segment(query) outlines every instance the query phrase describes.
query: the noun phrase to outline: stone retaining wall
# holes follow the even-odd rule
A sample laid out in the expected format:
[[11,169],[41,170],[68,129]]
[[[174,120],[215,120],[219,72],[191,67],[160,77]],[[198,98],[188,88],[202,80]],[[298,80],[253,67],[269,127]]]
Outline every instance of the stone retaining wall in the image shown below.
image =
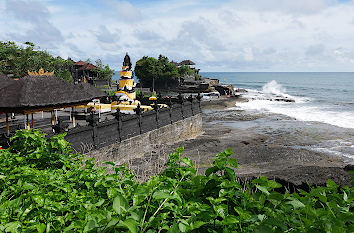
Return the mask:
[[120,142],[114,143],[85,153],[87,157],[94,157],[98,163],[104,161],[117,162],[121,164],[130,160],[139,158],[152,151],[157,147],[164,144],[170,144],[185,140],[192,139],[196,137],[202,133],[202,120],[201,113],[184,119],[147,132],[127,139]]

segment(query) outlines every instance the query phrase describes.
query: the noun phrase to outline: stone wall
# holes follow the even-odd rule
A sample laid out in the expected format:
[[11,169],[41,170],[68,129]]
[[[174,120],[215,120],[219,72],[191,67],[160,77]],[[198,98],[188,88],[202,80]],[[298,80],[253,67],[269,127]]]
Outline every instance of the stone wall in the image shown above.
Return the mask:
[[85,153],[94,149],[97,149],[121,142],[131,138],[177,122],[198,114],[201,113],[200,101],[191,102],[187,101],[180,104],[172,104],[171,107],[159,109],[137,114],[129,115],[116,113],[114,119],[106,120],[102,122],[98,122],[98,116],[93,116],[88,119],[90,125],[77,127],[70,129],[65,137],[66,140],[71,143],[73,148],[78,152]]
[[201,114],[198,114],[161,127],[127,139],[120,142],[114,143],[85,153],[87,157],[94,157],[98,163],[100,162],[107,161],[116,162],[120,164],[125,162],[143,157],[145,153],[149,153],[159,146],[166,144],[172,144],[177,142],[194,138],[202,133],[202,119]]

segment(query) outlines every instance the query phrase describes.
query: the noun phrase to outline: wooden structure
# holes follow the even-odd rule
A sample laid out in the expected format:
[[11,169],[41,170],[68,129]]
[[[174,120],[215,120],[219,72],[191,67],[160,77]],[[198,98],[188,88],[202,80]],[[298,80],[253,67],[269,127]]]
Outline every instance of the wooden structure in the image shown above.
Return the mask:
[[73,66],[74,71],[73,69],[72,75],[74,79],[75,80],[79,82],[86,82],[86,80],[91,79],[99,77],[98,76],[97,72],[95,72],[95,69],[99,68],[98,67],[90,63],[86,63],[86,62],[80,60],[80,61],[74,63]]
[[[8,113],[20,113],[26,115],[26,128],[29,129],[34,127],[33,113],[44,111],[50,111],[52,116],[52,126],[55,122],[55,117],[54,110],[60,108],[74,107],[75,106],[89,103],[93,99],[105,96],[106,95],[94,87],[88,84],[75,85],[55,77],[51,76],[27,76],[20,79],[13,79],[5,77],[0,77],[0,111],[6,114],[7,133],[9,134],[9,130]],[[32,119],[30,124],[29,115],[31,115]]]

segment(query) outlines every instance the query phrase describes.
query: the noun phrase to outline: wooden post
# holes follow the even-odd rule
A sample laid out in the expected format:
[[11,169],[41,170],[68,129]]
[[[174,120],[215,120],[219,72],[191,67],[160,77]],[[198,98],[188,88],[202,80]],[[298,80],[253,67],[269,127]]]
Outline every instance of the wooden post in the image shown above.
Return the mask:
[[183,107],[184,105],[182,101],[181,106],[181,111],[182,119],[186,118],[184,116],[184,112]]
[[10,134],[10,129],[8,117],[8,113],[6,113],[6,122],[7,136],[11,135]]
[[57,109],[55,109],[55,123],[59,122],[58,121],[58,116]]
[[191,108],[192,116],[194,116],[193,107],[193,101],[191,101]]
[[99,122],[101,122],[101,103],[99,103],[99,111],[98,115],[99,119]]
[[33,129],[34,127],[34,120],[33,113],[31,113],[31,123]]
[[26,129],[29,130],[30,130],[30,126],[29,121],[28,114],[26,114]]
[[73,107],[72,110],[72,121],[73,127],[76,127],[75,116],[75,112]]
[[51,111],[51,123],[53,127],[55,123],[55,117],[53,113],[53,111]]

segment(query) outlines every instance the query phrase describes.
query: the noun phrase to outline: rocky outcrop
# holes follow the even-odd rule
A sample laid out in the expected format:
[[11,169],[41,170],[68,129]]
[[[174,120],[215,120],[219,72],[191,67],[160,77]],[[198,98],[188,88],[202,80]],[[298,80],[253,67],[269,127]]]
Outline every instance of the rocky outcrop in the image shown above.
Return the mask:
[[220,84],[219,80],[217,79],[203,78],[202,77],[196,81],[195,76],[191,75],[189,76],[185,76],[181,78],[181,82],[176,91],[180,92],[191,93],[206,93],[210,92],[217,91],[222,95],[235,95],[234,86],[230,84]]

